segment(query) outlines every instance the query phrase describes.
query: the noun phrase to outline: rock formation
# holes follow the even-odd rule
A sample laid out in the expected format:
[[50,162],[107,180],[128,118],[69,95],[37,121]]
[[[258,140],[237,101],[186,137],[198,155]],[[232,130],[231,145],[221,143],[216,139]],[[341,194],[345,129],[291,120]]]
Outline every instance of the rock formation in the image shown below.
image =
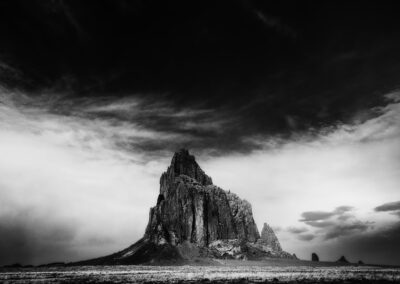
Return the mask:
[[160,190],[156,205],[150,209],[148,224],[143,238],[129,248],[115,254],[86,262],[82,264],[117,264],[188,260],[207,257],[215,258],[258,259],[264,257],[277,257],[294,258],[288,253],[283,251],[273,230],[265,222],[261,238],[254,220],[250,203],[240,198],[234,193],[227,192],[213,184],[211,178],[204,173],[195,160],[194,156],[190,155],[188,151],[183,149],[173,155],[170,167],[160,177]]
[[261,233],[261,238],[257,240],[257,244],[258,243],[262,245],[265,245],[267,250],[279,252],[283,250],[282,249],[278,239],[275,234],[271,227],[266,223],[265,222]]
[[316,253],[312,253],[311,260],[314,261],[318,262],[319,260],[319,258],[317,254]]
[[157,244],[168,244],[177,245],[187,241],[201,245],[206,246],[214,241],[222,239],[243,239],[254,242],[259,238],[259,233],[253,219],[251,205],[246,201],[241,199],[232,193],[228,193],[213,184],[211,178],[206,175],[197,164],[193,156],[189,155],[188,150],[181,150],[175,154],[167,171],[162,174],[160,182],[160,192],[156,206],[150,209],[149,223],[144,237]]
[[335,262],[345,263],[349,263],[349,261],[344,257],[346,256],[342,256]]

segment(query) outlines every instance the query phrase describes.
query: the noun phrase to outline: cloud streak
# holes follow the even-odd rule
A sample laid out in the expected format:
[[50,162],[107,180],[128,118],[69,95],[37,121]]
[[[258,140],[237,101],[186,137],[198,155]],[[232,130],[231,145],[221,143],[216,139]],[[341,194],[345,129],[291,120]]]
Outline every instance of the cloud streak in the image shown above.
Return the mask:
[[299,234],[297,238],[302,241],[310,241],[314,239],[315,237],[315,235],[311,234]]
[[314,211],[310,211],[308,212],[304,212],[300,215],[304,218],[299,221],[306,222],[308,222],[319,221],[327,219],[337,214],[334,213],[336,212],[332,212]]
[[[35,264],[60,260],[57,255],[64,254],[67,261],[98,256],[113,252],[131,244],[143,234],[147,219],[148,208],[155,204],[158,188],[158,178],[168,165],[172,148],[185,146],[192,147],[202,167],[219,186],[245,197],[252,203],[257,224],[265,222],[290,229],[276,232],[284,248],[302,257],[308,256],[308,246],[336,241],[340,243],[359,234],[368,234],[381,226],[376,216],[367,216],[370,209],[390,198],[398,200],[399,179],[398,175],[399,161],[397,112],[398,102],[393,102],[375,111],[375,116],[357,124],[341,125],[314,133],[299,133],[297,137],[254,136],[246,140],[239,136],[228,135],[236,125],[236,118],[229,119],[229,113],[217,113],[212,109],[201,107],[177,109],[167,103],[154,104],[136,97],[74,100],[60,96],[31,97],[20,93],[4,92],[0,99],[0,153],[3,158],[0,164],[1,179],[0,224],[11,242],[14,232],[24,236],[18,243],[28,243],[30,234],[34,240],[31,255],[2,244],[7,253],[2,261],[22,259]],[[229,145],[248,145],[240,150],[220,150],[224,139],[237,139]],[[52,234],[57,237],[48,239],[50,249],[38,259],[36,251],[44,250],[43,234]],[[30,212],[31,218],[25,219],[19,212]],[[286,214],[275,214],[284,208]],[[114,216],[130,216],[116,220]],[[67,233],[58,224],[65,224]],[[12,251],[19,252],[11,259]],[[244,154],[242,149],[248,149],[250,153]],[[299,211],[303,213],[298,224]],[[13,220],[13,225],[8,224],[6,220]],[[51,214],[52,219],[43,217]],[[330,211],[324,208],[335,208]]]
[[369,222],[364,222],[357,220],[353,213],[349,213],[355,209],[350,206],[340,206],[331,211],[327,212],[319,211],[313,211],[305,212],[301,213],[302,219],[298,220],[312,227],[319,229],[316,233],[320,235],[322,234],[324,240],[328,240],[361,233],[366,231],[371,228],[373,223]]
[[330,212],[322,211],[310,211],[301,213],[302,219],[299,220],[306,223],[311,222],[322,221],[330,218],[334,216],[337,216],[338,218],[343,216],[348,212],[353,210],[353,207],[349,206],[339,206],[334,210]]
[[[0,224],[2,235],[0,264],[19,262],[35,264],[57,261],[70,261],[99,256],[116,251],[136,241],[143,233],[149,209],[156,198],[159,174],[164,170],[168,162],[161,153],[154,160],[151,155],[121,147],[121,143],[144,143],[150,140],[168,141],[172,136],[160,132],[142,129],[133,123],[123,122],[119,123],[106,119],[90,119],[77,115],[73,116],[53,112],[52,102],[33,100],[15,93],[2,94],[0,98],[0,153],[3,158],[0,162],[0,171],[2,178],[0,182]],[[115,218],[115,216],[127,216],[127,218]]]
[[395,201],[397,202],[392,202],[386,203],[376,207],[375,210],[375,211],[379,212],[383,212],[392,211],[400,210],[400,201]]

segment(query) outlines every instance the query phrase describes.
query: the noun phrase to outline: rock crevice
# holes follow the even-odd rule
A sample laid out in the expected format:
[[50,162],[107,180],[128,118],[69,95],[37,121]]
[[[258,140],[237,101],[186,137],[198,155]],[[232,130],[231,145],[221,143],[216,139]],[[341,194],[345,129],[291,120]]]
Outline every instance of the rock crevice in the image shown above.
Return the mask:
[[150,210],[150,218],[145,237],[158,244],[173,239],[174,245],[188,241],[203,246],[207,246],[215,240],[242,239],[252,242],[257,241],[260,237],[259,233],[254,221],[250,203],[241,199],[233,193],[227,192],[212,184],[212,179],[204,173],[195,160],[194,156],[190,155],[187,150],[181,150],[175,154],[166,172],[162,174],[160,181],[160,194],[156,206]]

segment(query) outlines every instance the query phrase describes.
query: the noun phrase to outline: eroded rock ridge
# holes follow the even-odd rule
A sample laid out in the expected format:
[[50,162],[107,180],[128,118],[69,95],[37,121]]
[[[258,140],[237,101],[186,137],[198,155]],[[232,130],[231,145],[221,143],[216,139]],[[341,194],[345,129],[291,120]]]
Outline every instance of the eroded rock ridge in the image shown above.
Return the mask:
[[160,190],[156,205],[150,209],[148,224],[143,238],[129,248],[112,255],[94,260],[89,264],[133,263],[156,262],[160,260],[206,258],[258,259],[264,257],[275,257],[294,258],[290,254],[283,251],[277,238],[271,227],[265,222],[261,237],[254,221],[251,204],[230,191],[226,191],[213,184],[212,180],[200,167],[193,156],[189,154],[188,150],[182,149],[174,154],[170,166],[160,177]]

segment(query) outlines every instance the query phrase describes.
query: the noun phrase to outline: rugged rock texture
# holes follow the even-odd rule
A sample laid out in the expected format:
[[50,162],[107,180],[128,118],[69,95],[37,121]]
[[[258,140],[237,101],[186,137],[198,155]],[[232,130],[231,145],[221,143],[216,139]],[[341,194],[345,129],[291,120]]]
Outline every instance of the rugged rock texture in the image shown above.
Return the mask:
[[144,237],[159,245],[167,243],[177,245],[187,241],[203,246],[207,246],[215,240],[243,239],[254,243],[260,237],[253,218],[251,206],[247,201],[241,199],[233,193],[228,193],[213,184],[211,178],[207,176],[186,149],[176,152],[167,171],[162,174],[160,181],[160,192],[156,206],[150,209],[150,219]]
[[311,260],[314,261],[318,262],[319,260],[319,258],[317,254],[316,253],[312,253]]
[[276,236],[271,228],[265,223],[261,236],[254,221],[250,202],[240,199],[235,193],[227,192],[213,184],[211,178],[207,176],[187,150],[183,149],[174,154],[170,165],[165,173],[160,177],[160,192],[155,206],[150,209],[148,224],[143,238],[128,248],[112,255],[80,263],[78,264],[129,264],[162,262],[173,263],[207,257],[216,258],[257,259],[269,257],[294,258],[291,254],[283,251]]
[[265,222],[262,230],[261,237],[257,242],[258,243],[265,246],[266,248],[264,249],[272,251],[281,252],[282,250],[281,246],[278,239],[275,234],[271,227],[266,223]]

